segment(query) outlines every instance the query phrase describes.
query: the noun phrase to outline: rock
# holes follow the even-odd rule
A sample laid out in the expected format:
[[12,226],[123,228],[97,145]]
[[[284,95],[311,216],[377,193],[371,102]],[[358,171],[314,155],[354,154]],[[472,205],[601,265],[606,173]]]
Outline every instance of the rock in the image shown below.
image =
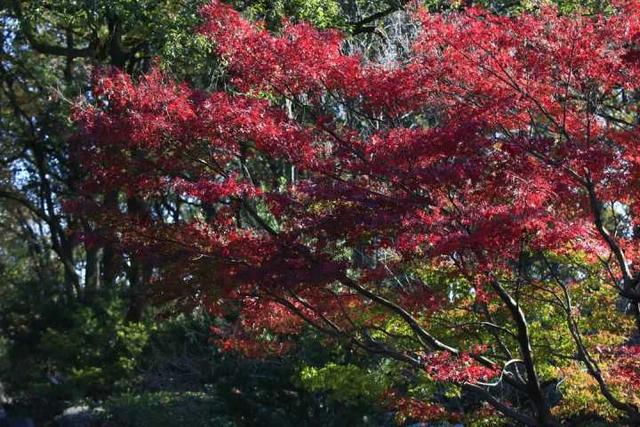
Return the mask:
[[99,422],[99,414],[105,410],[101,408],[91,408],[85,405],[79,405],[65,409],[62,414],[56,417],[57,426],[62,427],[91,427],[96,426]]
[[12,399],[6,394],[4,386],[2,382],[0,382],[0,405],[10,404],[12,403]]

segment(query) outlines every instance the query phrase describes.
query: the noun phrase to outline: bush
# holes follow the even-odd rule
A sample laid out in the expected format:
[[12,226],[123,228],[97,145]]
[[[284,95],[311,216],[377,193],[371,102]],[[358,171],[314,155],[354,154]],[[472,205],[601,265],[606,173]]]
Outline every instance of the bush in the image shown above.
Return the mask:
[[154,392],[137,395],[124,395],[107,401],[103,415],[105,427],[141,427],[210,426],[220,427],[235,426],[233,420],[226,415],[227,409],[223,401],[213,394],[198,392]]
[[114,393],[127,392],[135,382],[138,362],[153,329],[150,325],[142,323],[128,323],[124,321],[124,303],[118,298],[105,295],[88,306],[78,302],[66,303],[59,299],[32,298],[27,292],[29,288],[25,285],[24,292],[17,292],[1,302],[0,331],[4,337],[0,354],[0,377],[14,405],[8,409],[16,413],[26,413],[41,422],[50,420],[72,402],[87,399],[102,399]]

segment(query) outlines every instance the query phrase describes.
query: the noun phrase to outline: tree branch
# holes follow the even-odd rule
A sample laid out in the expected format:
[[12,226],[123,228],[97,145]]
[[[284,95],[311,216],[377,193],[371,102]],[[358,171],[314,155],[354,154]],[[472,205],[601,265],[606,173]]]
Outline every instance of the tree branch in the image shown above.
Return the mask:
[[33,27],[27,17],[25,17],[22,5],[21,0],[12,0],[11,3],[13,7],[13,10],[19,22],[21,31],[33,49],[40,53],[57,56],[63,56],[68,58],[87,57],[92,57],[96,55],[95,43],[93,41],[87,48],[73,48],[47,44],[38,40]]

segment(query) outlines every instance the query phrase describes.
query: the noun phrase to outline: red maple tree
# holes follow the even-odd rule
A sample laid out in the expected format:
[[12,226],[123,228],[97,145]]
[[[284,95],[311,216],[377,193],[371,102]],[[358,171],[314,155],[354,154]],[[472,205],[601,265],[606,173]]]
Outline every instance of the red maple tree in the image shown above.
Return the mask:
[[[636,225],[640,188],[640,163],[637,89],[640,83],[640,65],[636,49],[640,33],[640,14],[637,2],[619,3],[610,15],[563,16],[550,7],[515,17],[499,16],[478,8],[438,15],[416,10],[412,16],[422,25],[405,60],[382,65],[342,50],[342,35],[335,31],[319,31],[304,23],[287,23],[277,36],[246,20],[228,6],[215,2],[202,10],[205,22],[201,29],[227,64],[233,91],[204,93],[176,83],[157,69],[137,82],[117,70],[96,76],[92,104],[78,107],[78,157],[87,172],[83,199],[71,206],[100,224],[101,236],[153,266],[149,286],[157,298],[205,305],[215,314],[238,313],[236,322],[214,330],[221,346],[255,356],[288,350],[301,329],[310,325],[328,336],[426,370],[436,381],[453,382],[484,400],[506,416],[528,425],[557,425],[546,384],[540,375],[529,324],[536,298],[547,298],[566,317],[560,317],[573,342],[574,357],[589,373],[608,402],[635,423],[640,421],[640,411],[633,401],[614,393],[582,330],[580,307],[573,306],[572,294],[588,274],[616,290],[640,326],[640,279]],[[637,385],[640,373],[629,352],[633,345],[609,351],[622,362],[613,365]],[[452,310],[463,310],[477,334],[461,326],[441,327]],[[492,391],[495,384],[508,384],[518,395],[519,406]],[[394,334],[383,326],[393,319],[403,323],[403,333]],[[121,204],[104,203],[108,192],[120,193]]]

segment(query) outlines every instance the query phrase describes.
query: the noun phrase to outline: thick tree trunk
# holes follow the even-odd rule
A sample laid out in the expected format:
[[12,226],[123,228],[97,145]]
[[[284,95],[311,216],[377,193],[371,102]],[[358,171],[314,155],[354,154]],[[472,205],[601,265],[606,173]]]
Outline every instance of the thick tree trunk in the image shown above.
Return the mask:
[[83,296],[83,299],[87,304],[93,301],[100,287],[100,270],[99,249],[95,247],[85,248],[85,259],[86,263],[85,270],[85,284]]
[[[131,263],[127,273],[129,281],[129,305],[125,320],[132,322],[137,322],[141,320],[147,303],[147,286],[151,277],[152,267],[148,261],[142,256],[135,254],[131,254]],[[127,200],[127,206],[129,214],[133,217],[144,218],[149,216],[149,208],[144,202],[136,198],[131,198]]]

